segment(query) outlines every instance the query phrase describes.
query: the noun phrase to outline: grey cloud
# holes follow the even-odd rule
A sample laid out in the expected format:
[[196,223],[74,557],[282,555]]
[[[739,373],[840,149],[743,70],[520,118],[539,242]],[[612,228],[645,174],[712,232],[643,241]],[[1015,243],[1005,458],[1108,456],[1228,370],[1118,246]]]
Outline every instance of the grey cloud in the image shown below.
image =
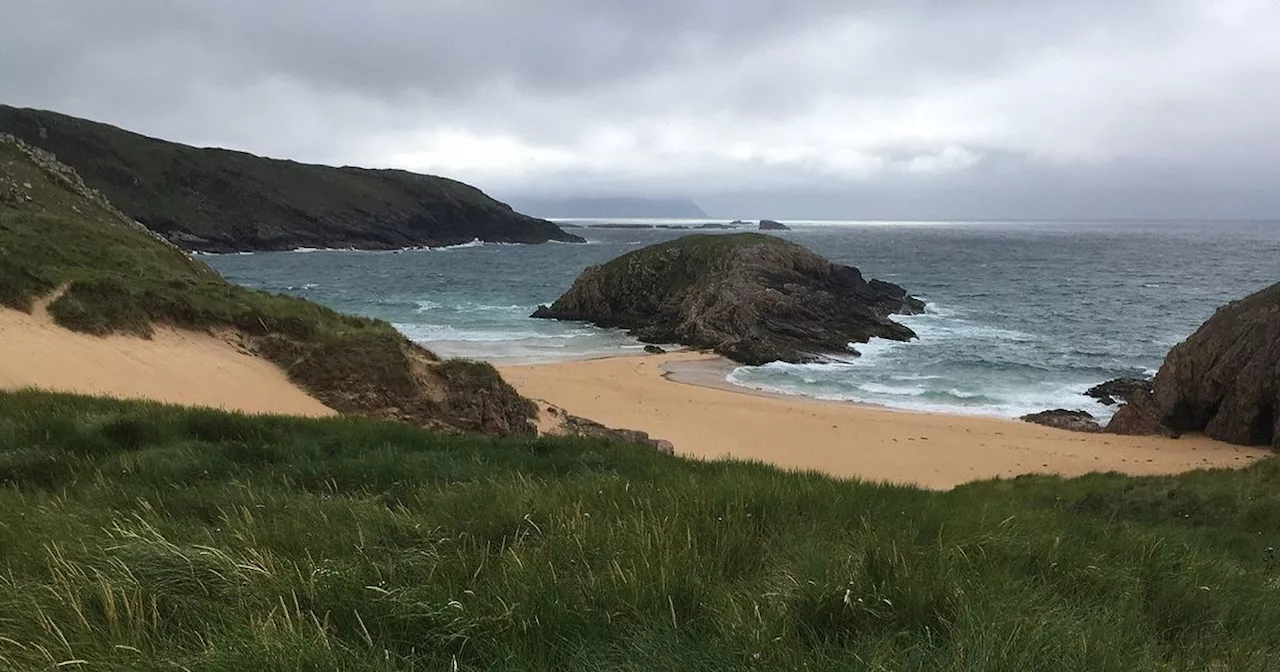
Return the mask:
[[1178,193],[1164,205],[1280,214],[1261,188],[1280,177],[1280,141],[1270,129],[1280,105],[1279,5],[1261,0],[975,1],[959,3],[754,0],[509,0],[441,0],[152,2],[140,0],[25,0],[0,27],[0,88],[9,103],[47,107],[174,139],[315,161],[386,165],[450,174],[503,194],[685,194],[717,203],[759,201],[824,212],[931,212],[1012,212],[1075,202],[1086,192],[1113,212],[1154,211],[1161,192]]

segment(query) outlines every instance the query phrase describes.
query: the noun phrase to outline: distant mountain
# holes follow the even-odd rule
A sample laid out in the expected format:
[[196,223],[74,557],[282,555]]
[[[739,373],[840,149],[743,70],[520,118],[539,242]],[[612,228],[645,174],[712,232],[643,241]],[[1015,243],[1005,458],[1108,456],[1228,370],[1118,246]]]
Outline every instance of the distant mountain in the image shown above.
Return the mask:
[[574,197],[570,198],[525,198],[512,200],[521,211],[541,217],[576,218],[656,218],[683,219],[704,218],[708,216],[696,203],[688,199],[663,199],[620,197],[587,198]]
[[298,247],[379,249],[460,244],[477,239],[494,242],[537,243],[550,241],[583,242],[550,222],[520,214],[473,187],[451,179],[402,171],[311,165],[222,149],[203,149],[142,136],[116,127],[51,112],[0,105],[0,130],[53,153],[76,170],[90,186],[102,192],[126,214],[185,249],[216,252],[293,249]]

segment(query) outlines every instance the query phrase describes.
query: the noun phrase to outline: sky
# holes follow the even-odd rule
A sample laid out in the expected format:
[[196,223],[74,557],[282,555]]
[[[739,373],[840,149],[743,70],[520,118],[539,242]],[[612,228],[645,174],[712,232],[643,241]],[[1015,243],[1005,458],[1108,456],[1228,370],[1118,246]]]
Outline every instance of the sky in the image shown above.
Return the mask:
[[639,196],[692,198],[711,214],[729,217],[876,219],[1280,218],[1280,0],[964,0],[643,0],[236,0],[169,2],[146,0],[14,0],[0,23],[0,102],[61,111],[171,140],[320,163],[400,168],[461,178],[504,200],[530,196]]

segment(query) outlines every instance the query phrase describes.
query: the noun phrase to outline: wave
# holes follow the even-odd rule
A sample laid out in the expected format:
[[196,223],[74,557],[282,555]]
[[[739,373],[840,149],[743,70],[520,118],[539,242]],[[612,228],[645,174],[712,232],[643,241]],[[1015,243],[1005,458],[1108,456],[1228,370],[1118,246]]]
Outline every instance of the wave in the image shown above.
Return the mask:
[[581,339],[596,335],[594,331],[586,329],[575,329],[556,333],[522,330],[464,329],[446,325],[394,323],[392,324],[412,341],[419,342],[455,341],[486,343],[496,343],[512,341],[552,341]]
[[415,302],[417,307],[416,312],[423,313],[433,311],[448,311],[460,313],[499,313],[527,317],[536,308],[518,304],[487,304],[472,302],[465,302],[453,304],[443,304],[439,302],[430,300],[419,300]]
[[482,247],[487,244],[479,238],[475,238],[470,242],[452,245],[440,246],[436,246],[425,248],[431,251],[444,251]]
[[1003,387],[994,381],[971,388],[957,386],[955,380],[935,379],[938,385],[896,385],[873,381],[835,381],[818,374],[788,379],[764,379],[752,374],[749,367],[739,367],[726,376],[726,381],[737,386],[771,393],[833,401],[867,403],[902,410],[1014,418],[1052,408],[1066,408],[1087,411],[1104,420],[1112,414],[1112,410],[1083,395],[1089,384],[1045,384]]

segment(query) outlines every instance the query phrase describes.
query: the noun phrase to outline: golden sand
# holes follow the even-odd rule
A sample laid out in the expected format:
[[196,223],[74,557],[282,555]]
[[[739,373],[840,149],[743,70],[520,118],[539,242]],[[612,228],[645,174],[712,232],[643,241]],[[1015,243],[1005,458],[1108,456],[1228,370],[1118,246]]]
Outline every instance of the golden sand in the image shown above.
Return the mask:
[[291,383],[283,371],[268,361],[246,353],[228,341],[209,334],[158,327],[152,339],[118,335],[99,337],[73,332],[57,326],[40,305],[30,314],[0,307],[0,389],[32,388],[85,394],[149,400],[248,412],[316,416],[333,415],[333,411]]
[[855,404],[746,393],[723,383],[724,359],[694,352],[662,355],[611,358],[577,362],[504,367],[501,374],[524,395],[545,401],[610,426],[637,429],[674,443],[677,454],[707,459],[726,457],[764,462],[787,468],[819,471],[838,476],[947,488],[972,480],[1040,473],[1071,475],[1112,471],[1136,475],[1172,474],[1202,468],[1244,466],[1269,454],[1266,450],[1233,446],[1197,436],[1175,439],[1074,433],[1006,419],[897,411]]

